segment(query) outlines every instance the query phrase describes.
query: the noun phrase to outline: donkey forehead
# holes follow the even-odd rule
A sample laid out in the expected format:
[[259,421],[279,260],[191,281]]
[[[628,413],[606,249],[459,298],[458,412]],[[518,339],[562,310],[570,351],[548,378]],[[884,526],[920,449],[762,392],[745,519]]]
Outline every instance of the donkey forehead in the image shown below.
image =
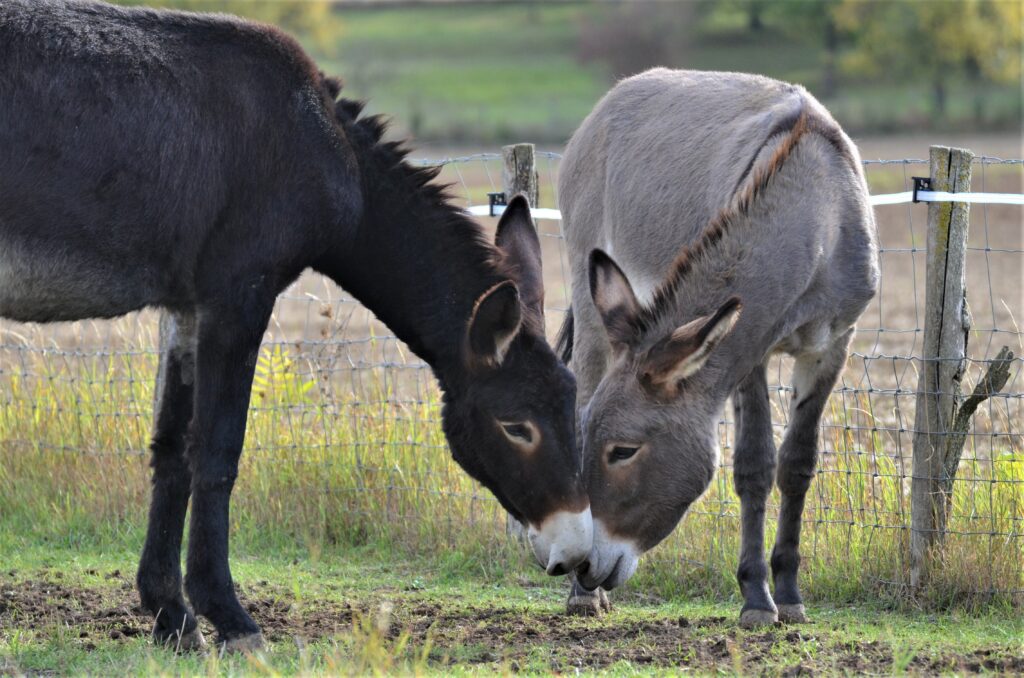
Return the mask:
[[615,360],[601,380],[594,392],[591,402],[603,409],[609,409],[625,407],[631,410],[650,407],[653,403],[647,399],[639,378],[640,373],[639,362],[631,356],[620,356]]
[[603,390],[599,389],[586,409],[585,420],[588,436],[605,442],[609,439],[618,439],[622,442],[631,442],[642,437],[646,437],[664,427],[666,423],[663,408],[649,400],[638,386],[631,387],[625,384],[617,383]]
[[548,358],[531,351],[528,355],[509,355],[501,365],[475,381],[474,395],[510,403],[518,403],[530,409],[538,409],[575,402],[575,377],[552,355]]

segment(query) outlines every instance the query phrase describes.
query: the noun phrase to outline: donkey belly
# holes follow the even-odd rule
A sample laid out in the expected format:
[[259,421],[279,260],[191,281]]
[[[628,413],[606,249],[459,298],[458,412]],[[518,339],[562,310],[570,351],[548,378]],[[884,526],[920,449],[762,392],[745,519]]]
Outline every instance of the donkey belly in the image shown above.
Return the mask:
[[139,309],[154,301],[154,286],[144,270],[134,269],[131,261],[115,261],[52,247],[32,249],[5,239],[0,232],[0,317],[26,322],[45,322],[114,317]]

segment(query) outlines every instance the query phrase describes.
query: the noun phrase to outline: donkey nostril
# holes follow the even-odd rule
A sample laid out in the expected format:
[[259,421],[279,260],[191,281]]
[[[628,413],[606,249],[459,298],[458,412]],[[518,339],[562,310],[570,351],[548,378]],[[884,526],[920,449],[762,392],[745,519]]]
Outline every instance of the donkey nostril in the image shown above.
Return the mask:
[[547,573],[552,576],[561,576],[567,574],[568,570],[563,563],[558,563],[548,568]]

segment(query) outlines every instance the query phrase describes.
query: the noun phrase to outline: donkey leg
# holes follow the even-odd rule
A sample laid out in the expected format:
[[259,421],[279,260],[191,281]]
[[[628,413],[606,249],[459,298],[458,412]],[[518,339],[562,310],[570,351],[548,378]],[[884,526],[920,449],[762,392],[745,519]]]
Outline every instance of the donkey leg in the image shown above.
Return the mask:
[[768,571],[764,551],[765,504],[772,486],[775,467],[775,451],[771,427],[771,415],[766,379],[765,368],[761,365],[740,383],[733,395],[736,431],[734,455],[734,485],[741,502],[741,551],[737,576],[744,602],[740,617],[740,625],[748,628],[776,622],[779,618],[768,588]]
[[213,623],[226,651],[249,651],[263,647],[263,639],[258,626],[242,608],[236,596],[228,561],[230,495],[236,478],[244,437],[253,374],[260,342],[274,300],[263,300],[246,304],[243,299],[238,310],[219,308],[206,310],[200,314],[198,334],[195,406],[190,434],[189,454],[193,469],[191,489],[192,495],[188,564],[185,588],[197,614],[203,615]]
[[[577,379],[577,412],[581,412],[587,404],[605,372],[609,353],[605,330],[588,291],[575,296],[573,303],[574,322],[575,326],[573,354],[570,366]],[[579,584],[575,574],[570,574],[571,589],[566,606],[567,615],[597,616],[612,609],[607,592],[600,587],[590,592]],[[582,446],[582,434],[578,432],[578,443]]]
[[579,584],[575,574],[569,574],[571,588],[567,604],[567,611],[568,615],[587,616],[598,616],[611,610],[611,604],[606,591],[599,587],[592,591],[588,591]]
[[802,356],[796,359],[793,374],[794,392],[790,407],[790,422],[780,449],[777,483],[780,489],[781,503],[775,544],[772,551],[771,562],[774,584],[774,598],[781,620],[789,622],[802,622],[807,620],[797,581],[800,560],[799,547],[802,514],[806,494],[815,472],[820,420],[825,405],[846,360],[851,331],[835,342],[829,350],[822,354]]
[[167,351],[161,358],[160,373],[160,391],[156,405],[155,424],[151,447],[152,452],[153,486],[147,535],[137,575],[137,585],[142,603],[156,618],[153,634],[157,643],[170,645],[180,650],[203,649],[205,642],[196,622],[183,597],[180,557],[183,530],[190,491],[191,474],[185,455],[185,436],[193,408],[194,350],[195,326],[193,316],[168,316],[162,321]]

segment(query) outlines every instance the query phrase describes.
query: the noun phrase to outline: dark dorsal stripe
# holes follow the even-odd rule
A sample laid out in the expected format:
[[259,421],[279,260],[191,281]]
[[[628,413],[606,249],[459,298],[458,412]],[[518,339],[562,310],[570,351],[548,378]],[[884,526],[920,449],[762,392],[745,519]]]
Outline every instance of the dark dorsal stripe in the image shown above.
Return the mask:
[[774,126],[765,142],[765,147],[781,134],[788,135],[778,145],[767,162],[755,167],[755,162],[764,146],[755,153],[745,169],[729,203],[710,220],[697,241],[682,250],[669,268],[669,274],[657,290],[652,301],[635,319],[634,328],[639,337],[654,328],[663,314],[671,308],[685,279],[697,262],[711,255],[712,250],[738,219],[748,215],[752,206],[763,193],[791,155],[798,142],[808,133],[816,134],[831,144],[856,172],[860,172],[855,159],[851,154],[837,125],[830,120],[824,119],[807,109],[805,100],[792,115],[787,115]]

